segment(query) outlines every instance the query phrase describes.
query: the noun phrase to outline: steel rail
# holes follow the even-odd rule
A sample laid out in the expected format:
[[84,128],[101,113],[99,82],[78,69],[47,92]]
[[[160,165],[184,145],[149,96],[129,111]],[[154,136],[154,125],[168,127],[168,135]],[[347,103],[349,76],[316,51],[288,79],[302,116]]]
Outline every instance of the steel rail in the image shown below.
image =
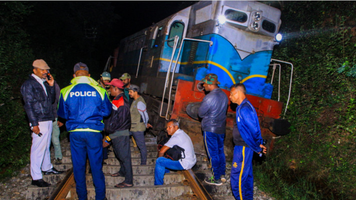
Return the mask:
[[61,200],[66,199],[66,198],[71,188],[72,190],[74,183],[75,185],[74,179],[73,168],[69,169],[71,170],[68,170],[67,174],[63,180],[61,182],[55,189],[54,191],[48,199],[49,200]]
[[197,199],[204,200],[213,200],[213,199],[196,176],[194,172],[190,169],[191,170],[185,170],[184,169],[183,174],[188,182],[193,191],[193,193],[199,198]]

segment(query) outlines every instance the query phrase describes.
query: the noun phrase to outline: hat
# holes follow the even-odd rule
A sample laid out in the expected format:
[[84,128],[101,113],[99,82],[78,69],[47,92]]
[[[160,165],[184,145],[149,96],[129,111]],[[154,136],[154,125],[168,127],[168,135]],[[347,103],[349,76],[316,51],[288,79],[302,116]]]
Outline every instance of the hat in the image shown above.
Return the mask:
[[120,80],[116,78],[112,79],[112,81],[108,83],[105,84],[107,85],[112,85],[120,89],[124,89],[124,83]]
[[131,78],[130,74],[126,73],[122,74],[122,76],[120,78],[120,80],[131,79]]
[[37,67],[36,68],[49,70],[50,68],[47,64],[43,59],[37,59],[33,62],[32,66],[33,64],[33,67]]
[[101,75],[102,79],[105,80],[109,80],[110,81],[111,80],[111,76],[109,72],[103,72]]
[[89,72],[89,70],[86,64],[81,62],[79,62],[75,64],[74,69],[74,73],[75,73],[79,70],[85,70]]
[[130,84],[129,90],[133,90],[134,91],[139,92],[139,86],[132,84]]
[[220,84],[220,82],[218,82],[218,78],[216,74],[210,73],[211,74],[207,74],[201,81],[209,85],[215,84],[216,85]]

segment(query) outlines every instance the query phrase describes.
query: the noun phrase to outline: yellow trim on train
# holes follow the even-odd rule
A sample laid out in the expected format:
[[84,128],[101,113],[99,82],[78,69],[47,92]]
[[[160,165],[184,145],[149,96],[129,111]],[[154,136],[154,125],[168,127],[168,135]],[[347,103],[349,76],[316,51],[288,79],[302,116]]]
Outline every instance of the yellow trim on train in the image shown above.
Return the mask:
[[267,76],[263,75],[253,75],[249,76],[245,78],[240,82],[243,83],[249,79],[258,77],[263,78],[267,78]]
[[[231,74],[226,68],[219,64],[211,61],[194,61],[193,64],[197,64],[208,63],[210,64],[218,67],[224,71],[228,74],[234,85],[236,82],[232,75]],[[159,60],[170,62],[170,60],[168,59],[163,58],[159,58]],[[178,64],[180,64],[185,65],[189,63],[187,62],[178,62]],[[176,63],[174,60],[173,63]]]

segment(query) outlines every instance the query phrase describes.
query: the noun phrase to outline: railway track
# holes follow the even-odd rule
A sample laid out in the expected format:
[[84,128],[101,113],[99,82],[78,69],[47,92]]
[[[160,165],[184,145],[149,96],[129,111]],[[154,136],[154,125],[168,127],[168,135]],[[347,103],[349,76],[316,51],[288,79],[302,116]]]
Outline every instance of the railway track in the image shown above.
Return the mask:
[[[106,189],[106,195],[108,200],[121,199],[201,199],[205,200],[216,199],[234,199],[231,195],[230,184],[228,183],[218,187],[207,185],[202,181],[209,172],[208,164],[204,155],[197,155],[197,163],[192,170],[181,171],[177,172],[171,172],[165,175],[164,181],[164,185],[160,186],[154,186],[154,172],[155,162],[157,155],[157,151],[156,138],[148,134],[146,136],[146,142],[148,154],[147,161],[147,165],[140,165],[140,153],[137,147],[131,146],[131,150],[134,186],[130,188],[115,188],[114,185],[123,181],[124,177],[111,177],[110,174],[118,171],[120,165],[113,152],[109,152],[109,157],[105,162],[103,169],[105,175]],[[72,171],[71,155],[69,142],[62,142],[63,164],[54,166],[59,170],[66,170],[66,173],[58,175],[50,175],[44,176],[44,180],[52,184],[52,187],[42,188],[34,186],[30,186],[27,192],[26,199],[66,199],[73,200],[78,199],[76,195],[74,177]],[[87,181],[88,199],[95,199],[95,191],[91,175],[88,170],[87,166]]]

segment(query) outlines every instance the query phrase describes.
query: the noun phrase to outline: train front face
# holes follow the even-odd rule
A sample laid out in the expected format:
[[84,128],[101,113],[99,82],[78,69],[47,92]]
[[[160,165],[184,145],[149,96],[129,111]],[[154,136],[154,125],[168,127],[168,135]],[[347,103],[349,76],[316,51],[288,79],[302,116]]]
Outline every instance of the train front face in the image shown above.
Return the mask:
[[[261,120],[262,127],[265,127],[262,134],[268,137],[275,136],[266,128],[269,124],[267,118],[277,119],[281,116],[283,103],[271,100],[273,87],[270,83],[266,83],[269,67],[274,45],[276,45],[275,36],[278,32],[281,23],[280,18],[280,10],[258,2],[239,2],[228,1],[224,2],[207,3],[200,2],[200,4],[192,6],[190,18],[190,27],[188,28],[187,37],[204,40],[209,40],[213,42],[212,47],[208,43],[185,41],[183,51],[178,73],[192,75],[195,80],[192,87],[185,81],[180,81],[181,87],[178,87],[186,90],[187,86],[194,91],[181,91],[176,95],[180,100],[179,105],[176,100],[173,116],[187,117],[181,110],[186,110],[188,105],[192,103],[201,101],[204,95],[203,91],[198,91],[196,87],[200,80],[204,78],[206,74],[213,73],[218,75],[219,85],[228,96],[229,94],[229,89],[233,84],[241,82],[246,86],[248,98],[256,109]],[[233,126],[234,114],[233,109],[229,107],[227,126],[231,128]],[[203,13],[215,13],[214,17]],[[193,105],[187,109],[197,110]],[[265,121],[267,125],[262,125]]]

